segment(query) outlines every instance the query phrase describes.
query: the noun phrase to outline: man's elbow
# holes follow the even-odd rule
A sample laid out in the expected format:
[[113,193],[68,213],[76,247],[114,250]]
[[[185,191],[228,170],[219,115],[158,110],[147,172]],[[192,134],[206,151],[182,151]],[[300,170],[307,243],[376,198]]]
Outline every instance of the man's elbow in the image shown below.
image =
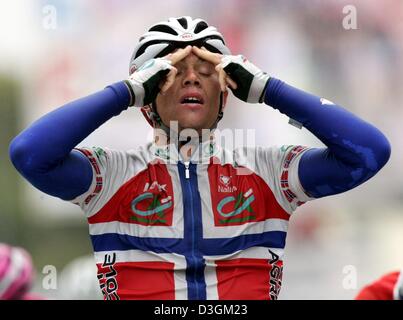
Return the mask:
[[359,156],[360,160],[354,167],[356,168],[355,172],[360,172],[360,175],[363,180],[362,182],[370,178],[376,174],[385,166],[389,159],[391,154],[391,147],[390,143],[386,137],[379,131],[377,134],[371,137],[369,145],[361,149],[361,152],[359,152]]
[[376,166],[375,170],[378,171],[383,167],[384,167],[390,158],[391,154],[391,145],[388,139],[382,134],[374,142],[373,150],[376,160]]
[[32,144],[25,139],[19,135],[13,139],[10,143],[9,148],[9,156],[11,161],[14,166],[21,174],[25,176],[32,172],[32,171],[36,170],[36,165],[33,160],[33,155]]

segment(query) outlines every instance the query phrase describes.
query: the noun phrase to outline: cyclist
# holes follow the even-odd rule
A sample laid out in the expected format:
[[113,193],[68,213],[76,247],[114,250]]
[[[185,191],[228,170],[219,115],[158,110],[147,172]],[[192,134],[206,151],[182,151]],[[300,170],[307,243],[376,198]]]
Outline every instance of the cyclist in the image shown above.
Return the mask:
[[[299,90],[265,73],[241,55],[232,55],[220,33],[201,19],[178,17],[155,24],[141,37],[131,59],[129,77],[91,95],[69,103],[43,116],[14,138],[10,146],[10,157],[17,170],[33,185],[44,192],[79,205],[85,213],[98,267],[98,278],[105,299],[277,299],[280,290],[283,266],[282,259],[290,215],[305,201],[345,192],[367,181],[385,165],[390,156],[390,145],[387,139],[377,128],[330,101]],[[301,146],[264,147],[246,146],[233,150],[221,147],[214,136],[214,130],[223,116],[229,91],[241,100],[248,103],[269,105],[289,117],[295,125],[303,126],[322,141],[326,147],[312,148]],[[131,106],[139,108],[155,131],[154,142],[126,151],[114,150],[104,147],[75,147],[101,125]]]

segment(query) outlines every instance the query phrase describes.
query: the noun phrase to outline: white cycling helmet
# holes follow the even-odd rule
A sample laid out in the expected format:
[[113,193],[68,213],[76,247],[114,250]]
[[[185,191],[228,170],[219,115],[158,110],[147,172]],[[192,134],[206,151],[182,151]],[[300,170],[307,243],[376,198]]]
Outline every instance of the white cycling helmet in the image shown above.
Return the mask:
[[[206,21],[198,18],[194,19],[188,16],[176,18],[169,18],[168,21],[162,21],[152,26],[139,40],[130,59],[129,74],[135,72],[142,64],[151,59],[165,56],[178,48],[183,48],[188,45],[192,45],[200,47],[204,46],[208,51],[227,55],[232,53],[225,44],[223,36],[219,33],[215,27],[208,25]],[[169,129],[162,121],[156,110],[155,103],[152,103],[151,108],[145,107],[141,108],[142,113],[150,125],[154,128],[154,123],[156,123],[169,134]],[[215,128],[223,116],[222,106],[223,104],[223,98],[221,93],[219,112],[217,119],[211,129]]]
[[223,54],[230,54],[230,50],[226,47],[223,36],[218,32],[216,28],[207,24],[207,22],[201,19],[194,19],[188,16],[176,18],[169,18],[169,20],[160,22],[152,26],[139,40],[139,42],[136,46],[130,61],[130,74],[140,67],[143,63],[150,59],[164,56],[179,48],[183,48],[189,45],[204,46],[210,51]]

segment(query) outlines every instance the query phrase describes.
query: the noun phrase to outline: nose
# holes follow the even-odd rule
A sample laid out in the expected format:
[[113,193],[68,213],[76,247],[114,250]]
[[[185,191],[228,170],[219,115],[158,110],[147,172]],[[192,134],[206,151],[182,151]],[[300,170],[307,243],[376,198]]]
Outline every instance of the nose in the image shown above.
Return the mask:
[[185,87],[190,86],[200,86],[200,80],[196,71],[192,68],[188,68],[185,72],[184,77],[182,81],[182,85]]

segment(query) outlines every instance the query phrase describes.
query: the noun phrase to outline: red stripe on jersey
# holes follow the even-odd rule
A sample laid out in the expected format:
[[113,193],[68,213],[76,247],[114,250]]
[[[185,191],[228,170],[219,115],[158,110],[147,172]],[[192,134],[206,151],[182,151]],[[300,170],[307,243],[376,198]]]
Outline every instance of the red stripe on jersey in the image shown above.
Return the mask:
[[281,175],[281,179],[280,184],[281,182],[281,188],[287,188],[289,187],[288,176],[288,171],[283,171]]
[[276,299],[281,287],[282,267],[282,261],[278,261],[271,265],[268,259],[239,258],[239,259],[216,261],[216,272],[218,285],[218,298],[224,300],[269,300]]
[[[296,156],[308,148],[301,146],[294,146],[288,154],[283,164],[282,169],[280,184],[282,191],[288,202],[292,203],[297,197],[290,189],[289,186],[289,166],[291,162]],[[298,201],[297,206],[304,204],[304,202]]]
[[74,150],[76,150],[84,154],[89,160],[95,172],[96,176],[96,185],[94,189],[90,195],[85,198],[84,203],[87,205],[91,200],[94,197],[102,190],[103,186],[103,179],[100,171],[99,166],[93,154],[90,150],[84,148],[82,149],[78,148]]
[[144,225],[167,226],[171,226],[173,214],[174,200],[172,181],[165,164],[159,162],[149,163],[147,168],[139,173],[120,187],[108,202],[93,216],[88,219],[90,224],[116,221]]
[[98,278],[101,288],[105,300],[174,300],[175,296],[174,267],[174,263],[164,262],[120,262],[105,266],[101,264],[97,264],[98,270]]

